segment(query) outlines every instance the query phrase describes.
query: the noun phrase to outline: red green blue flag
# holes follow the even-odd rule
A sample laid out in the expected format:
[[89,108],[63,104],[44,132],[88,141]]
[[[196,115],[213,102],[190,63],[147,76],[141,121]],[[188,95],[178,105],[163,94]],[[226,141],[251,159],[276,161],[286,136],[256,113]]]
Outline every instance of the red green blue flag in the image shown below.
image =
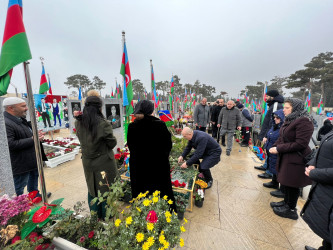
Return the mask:
[[171,79],[170,91],[169,98],[170,110],[173,110],[173,98],[174,88],[174,84],[173,75]]
[[159,112],[158,110],[159,116],[159,118],[166,123],[167,127],[169,127],[173,125],[174,124],[172,115],[171,115],[169,110],[160,110]]
[[266,100],[267,86],[265,85],[264,93],[263,95],[262,110],[263,114],[262,112],[261,123],[261,124],[263,123],[265,116],[267,112],[267,107],[268,109],[267,105]]
[[43,94],[47,92],[49,90],[49,86],[48,81],[47,81],[45,72],[44,65],[42,65],[42,71],[40,83],[39,94]]
[[322,95],[319,101],[317,110],[317,114],[321,114],[323,110],[323,104]]
[[116,98],[114,96],[113,87],[111,87],[111,98]]
[[193,106],[197,105],[196,104],[196,96],[194,92],[193,94]]
[[159,104],[158,96],[156,91],[156,87],[154,77],[153,65],[151,65],[151,80],[152,96],[152,100],[154,101],[154,105],[156,109],[157,108]]
[[126,116],[128,116],[133,113],[134,109],[133,102],[133,91],[131,77],[130,69],[128,60],[128,56],[126,47],[126,43],[124,40],[124,48],[120,73],[123,77],[124,81],[123,92],[123,104],[124,108],[126,105]]
[[305,104],[308,113],[312,112],[311,111],[311,92],[310,90],[308,96],[306,100],[306,106]]
[[12,70],[15,66],[32,58],[24,25],[23,21],[22,10],[22,0],[9,0],[5,27],[0,57],[0,96],[6,94],[10,81],[12,74]]

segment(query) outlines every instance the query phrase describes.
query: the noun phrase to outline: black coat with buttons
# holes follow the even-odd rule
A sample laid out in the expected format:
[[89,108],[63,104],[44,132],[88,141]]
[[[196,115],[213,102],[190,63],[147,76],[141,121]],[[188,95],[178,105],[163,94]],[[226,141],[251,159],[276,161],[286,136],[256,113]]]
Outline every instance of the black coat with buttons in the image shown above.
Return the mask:
[[[30,122],[23,118],[20,119],[12,115],[5,111],[4,115],[7,137],[10,154],[13,175],[19,175],[37,169],[37,164],[35,151],[34,144],[33,135]],[[47,161],[43,148],[41,143],[41,152],[43,161]]]

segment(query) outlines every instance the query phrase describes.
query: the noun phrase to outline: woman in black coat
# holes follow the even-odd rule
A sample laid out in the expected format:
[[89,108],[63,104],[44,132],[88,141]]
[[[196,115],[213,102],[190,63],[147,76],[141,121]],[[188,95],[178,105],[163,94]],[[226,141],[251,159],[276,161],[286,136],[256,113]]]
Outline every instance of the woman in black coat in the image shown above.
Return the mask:
[[330,120],[328,119],[327,118],[324,122],[323,126],[319,129],[317,136],[317,141],[321,141],[322,138],[327,134],[333,130],[333,126]]
[[129,123],[127,143],[130,153],[130,174],[132,193],[132,197],[137,197],[141,191],[142,194],[147,191],[151,194],[157,190],[161,192],[161,198],[165,195],[173,201],[172,208],[175,209],[175,201],[172,188],[170,173],[169,155],[172,147],[171,135],[167,128],[165,123],[159,119],[153,116],[154,107],[153,103],[147,100],[142,100],[136,105],[134,113],[136,118],[133,123]]
[[320,146],[316,155],[308,164],[309,165],[306,169],[305,174],[313,180],[313,184],[309,194],[308,199],[301,212],[301,216],[314,232],[323,239],[323,245],[320,249],[332,249],[333,233],[333,156],[333,132],[331,132],[324,137],[323,136]]

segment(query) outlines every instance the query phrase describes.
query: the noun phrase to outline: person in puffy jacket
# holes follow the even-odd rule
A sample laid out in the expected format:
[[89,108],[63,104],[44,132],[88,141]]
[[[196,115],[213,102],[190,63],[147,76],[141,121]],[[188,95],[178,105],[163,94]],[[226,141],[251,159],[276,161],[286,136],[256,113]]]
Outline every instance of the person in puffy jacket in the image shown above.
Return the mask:
[[319,129],[317,136],[317,141],[321,141],[322,138],[327,134],[333,130],[333,126],[330,120],[329,119],[325,119],[327,120],[324,120],[323,126]]
[[280,134],[280,128],[282,125],[284,121],[284,117],[285,117],[282,109],[279,109],[273,113],[275,123],[273,125],[267,134],[267,140],[264,149],[266,150],[267,158],[267,163],[269,171],[273,174],[272,179],[272,181],[267,183],[263,183],[263,186],[269,188],[278,188],[279,184],[277,180],[276,170],[276,166],[277,156],[278,155],[269,153],[270,148],[272,147],[277,140]]

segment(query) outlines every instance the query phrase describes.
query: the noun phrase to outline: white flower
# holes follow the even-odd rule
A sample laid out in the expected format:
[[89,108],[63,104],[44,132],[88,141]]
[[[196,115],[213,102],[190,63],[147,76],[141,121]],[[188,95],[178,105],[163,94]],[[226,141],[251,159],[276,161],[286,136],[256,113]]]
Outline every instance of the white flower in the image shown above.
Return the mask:
[[202,189],[198,189],[198,191],[197,191],[199,196],[203,199],[204,197],[204,191]]
[[102,176],[102,179],[105,179],[106,175],[105,171],[102,171],[100,172]]

